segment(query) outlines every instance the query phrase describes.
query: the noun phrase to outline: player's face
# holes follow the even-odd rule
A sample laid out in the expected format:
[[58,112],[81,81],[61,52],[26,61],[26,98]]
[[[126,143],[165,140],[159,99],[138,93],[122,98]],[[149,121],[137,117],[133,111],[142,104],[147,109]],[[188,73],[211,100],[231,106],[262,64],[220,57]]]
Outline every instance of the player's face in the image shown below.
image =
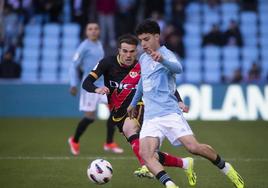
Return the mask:
[[95,41],[99,39],[100,31],[98,24],[94,23],[91,23],[87,25],[86,34],[88,38],[89,39],[93,41]]
[[122,43],[119,49],[119,52],[120,60],[123,64],[128,65],[128,66],[133,64],[135,61],[137,53],[137,46],[132,44]]
[[159,34],[154,34],[144,33],[138,36],[138,37],[141,43],[141,45],[143,49],[145,52],[150,54],[153,51],[155,51],[160,47],[159,38],[160,37]]

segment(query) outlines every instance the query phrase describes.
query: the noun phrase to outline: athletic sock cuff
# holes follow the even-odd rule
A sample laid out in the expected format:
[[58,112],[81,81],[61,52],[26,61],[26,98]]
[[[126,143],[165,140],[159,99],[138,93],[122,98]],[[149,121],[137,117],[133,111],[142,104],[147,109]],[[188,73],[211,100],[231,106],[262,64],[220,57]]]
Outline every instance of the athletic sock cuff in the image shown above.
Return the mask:
[[160,152],[156,152],[158,153],[159,161],[162,165],[163,165],[165,161],[165,157],[164,153],[163,153],[159,151]]
[[127,139],[130,144],[133,140],[138,139],[139,139],[139,134],[135,134],[131,136]]
[[83,118],[81,121],[83,121],[83,123],[88,124],[90,124],[94,122],[95,120],[90,118],[84,117]]
[[225,161],[221,159],[221,158],[218,154],[217,157],[215,161],[213,161],[211,162],[219,168],[222,169],[225,167]]
[[167,183],[165,182],[171,181],[171,180],[167,173],[163,170],[164,171],[160,171],[156,176],[157,179],[164,185]]

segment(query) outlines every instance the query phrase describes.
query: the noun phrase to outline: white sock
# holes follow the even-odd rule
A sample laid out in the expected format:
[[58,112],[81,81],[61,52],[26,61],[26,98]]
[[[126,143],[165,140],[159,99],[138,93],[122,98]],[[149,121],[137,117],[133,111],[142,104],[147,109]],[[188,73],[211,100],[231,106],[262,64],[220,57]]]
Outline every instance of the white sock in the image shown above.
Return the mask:
[[189,167],[189,159],[187,158],[182,158],[183,164],[182,168],[184,169],[188,169]]
[[168,181],[164,184],[167,186],[175,185],[172,181]]
[[221,170],[225,175],[230,171],[228,170],[232,167],[231,166],[229,163],[225,162],[225,167],[222,169]]

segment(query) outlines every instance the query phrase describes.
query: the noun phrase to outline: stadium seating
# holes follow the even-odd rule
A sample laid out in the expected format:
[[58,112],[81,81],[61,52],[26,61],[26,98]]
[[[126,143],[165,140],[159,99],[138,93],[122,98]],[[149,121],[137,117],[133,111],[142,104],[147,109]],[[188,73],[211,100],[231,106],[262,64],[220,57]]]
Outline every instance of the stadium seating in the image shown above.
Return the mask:
[[62,25],[54,23],[48,23],[43,26],[39,24],[32,24],[26,25],[24,32],[23,42],[22,57],[22,80],[32,82],[32,81],[39,82],[68,82],[68,70],[69,64],[72,60],[72,57],[79,42],[80,26],[76,24],[72,23],[67,23]]
[[184,72],[186,81],[193,83],[200,83],[202,80],[201,63],[199,59],[185,59],[184,64],[185,69]]
[[220,69],[221,65],[219,59],[215,58],[216,59],[208,59],[204,61],[204,82],[207,83],[219,83],[221,78],[221,73]]
[[[185,74],[176,78],[178,82],[183,81],[197,83],[217,83],[221,81],[221,75],[231,76],[234,70],[241,67],[244,75],[246,73],[253,62],[259,62],[263,69],[263,79],[268,71],[268,1],[264,0],[258,0],[258,12],[245,10],[235,1],[224,1],[217,6],[212,8],[203,2],[195,1],[190,2],[186,7],[185,11],[186,17],[184,25],[185,33],[183,39],[185,46],[186,57],[183,63],[185,70]],[[38,23],[34,24],[30,24],[25,26],[23,41],[23,48],[18,53],[16,59],[22,57],[23,76],[23,80],[57,81],[64,82],[68,82],[68,69],[75,51],[80,41],[79,35],[80,33],[80,25],[73,23],[65,23],[61,24],[49,23],[42,25]],[[231,20],[236,20],[241,31],[244,43],[244,47],[228,46],[219,47],[213,46],[202,47],[202,36],[210,30],[212,24],[217,23],[223,31],[226,30]]]

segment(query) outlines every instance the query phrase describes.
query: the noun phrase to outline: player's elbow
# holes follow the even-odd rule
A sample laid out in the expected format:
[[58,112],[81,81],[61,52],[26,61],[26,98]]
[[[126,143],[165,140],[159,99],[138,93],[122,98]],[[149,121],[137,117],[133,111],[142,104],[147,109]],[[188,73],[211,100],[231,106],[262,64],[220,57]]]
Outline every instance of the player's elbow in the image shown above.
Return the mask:
[[85,79],[82,84],[82,88],[86,90],[88,90],[87,84],[88,86],[86,79]]
[[176,68],[174,69],[174,73],[179,74],[183,72],[183,69],[181,64],[177,64]]
[[91,81],[89,77],[88,77],[83,81],[82,86],[82,88],[89,92],[91,92],[90,89],[91,89],[90,85],[92,85]]

